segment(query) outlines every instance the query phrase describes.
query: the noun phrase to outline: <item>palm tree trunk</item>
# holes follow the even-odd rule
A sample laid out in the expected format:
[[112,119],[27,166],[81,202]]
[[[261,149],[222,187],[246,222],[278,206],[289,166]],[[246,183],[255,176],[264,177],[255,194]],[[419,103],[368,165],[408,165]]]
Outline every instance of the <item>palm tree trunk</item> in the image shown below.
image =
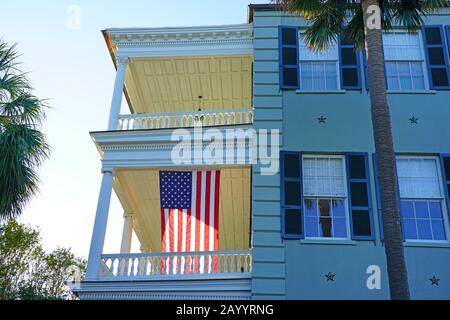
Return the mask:
[[[390,116],[386,90],[382,33],[381,27],[369,29],[366,24],[365,28],[366,38],[366,47],[368,58],[368,75],[370,91],[372,121],[379,177],[385,248],[391,299],[396,300],[409,300],[410,298],[406,266],[404,257],[403,240],[401,228],[395,155],[394,150]],[[371,5],[379,6],[379,0],[363,0],[364,22],[370,21],[371,15],[368,9]]]

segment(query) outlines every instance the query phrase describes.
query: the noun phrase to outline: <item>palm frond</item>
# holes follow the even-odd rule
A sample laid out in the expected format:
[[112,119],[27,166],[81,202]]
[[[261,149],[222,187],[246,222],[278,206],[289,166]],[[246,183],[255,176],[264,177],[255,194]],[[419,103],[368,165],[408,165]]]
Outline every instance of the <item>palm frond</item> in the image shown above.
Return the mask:
[[[0,220],[13,219],[20,215],[26,205],[38,190],[39,177],[36,170],[49,155],[50,149],[45,136],[39,129],[45,117],[45,110],[47,106],[45,100],[41,100],[32,94],[32,88],[25,74],[18,69],[16,45],[9,46],[0,40],[0,156]],[[6,90],[10,94],[7,98]]]

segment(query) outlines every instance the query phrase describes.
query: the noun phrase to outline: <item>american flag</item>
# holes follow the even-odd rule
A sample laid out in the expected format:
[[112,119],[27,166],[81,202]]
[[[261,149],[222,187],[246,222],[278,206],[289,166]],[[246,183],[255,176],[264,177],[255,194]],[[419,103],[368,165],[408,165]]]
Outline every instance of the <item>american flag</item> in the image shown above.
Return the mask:
[[[219,247],[218,239],[219,223],[219,202],[220,180],[220,171],[196,171],[192,172],[182,171],[161,171],[160,176],[161,210],[161,220],[162,252],[192,252],[217,251]],[[214,263],[214,269],[216,269],[216,260]],[[183,266],[186,261],[182,261]],[[203,268],[199,271],[203,273]]]

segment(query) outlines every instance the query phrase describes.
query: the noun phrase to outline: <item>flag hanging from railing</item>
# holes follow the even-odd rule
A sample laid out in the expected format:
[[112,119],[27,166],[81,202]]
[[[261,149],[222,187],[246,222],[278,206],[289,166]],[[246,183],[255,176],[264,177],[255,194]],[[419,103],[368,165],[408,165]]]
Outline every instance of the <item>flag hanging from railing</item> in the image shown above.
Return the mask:
[[[219,250],[219,203],[220,181],[220,171],[161,171],[160,176],[161,218],[162,252],[194,252],[215,251]],[[196,261],[169,261],[166,266],[168,269],[171,262],[176,270],[170,270],[176,274],[193,271],[202,273],[217,269],[217,261],[202,257],[200,263]],[[189,269],[192,262],[193,270]],[[211,263],[215,266],[212,270]],[[203,270],[205,265],[207,269]]]

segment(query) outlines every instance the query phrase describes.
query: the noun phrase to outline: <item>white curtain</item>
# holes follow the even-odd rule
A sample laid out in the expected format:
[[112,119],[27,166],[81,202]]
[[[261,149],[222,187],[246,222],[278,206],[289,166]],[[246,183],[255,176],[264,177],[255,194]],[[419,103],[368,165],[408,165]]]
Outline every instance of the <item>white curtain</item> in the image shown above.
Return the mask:
[[435,199],[441,198],[442,196],[438,174],[437,164],[435,159],[417,158],[397,158],[397,168],[400,192],[401,198]]

